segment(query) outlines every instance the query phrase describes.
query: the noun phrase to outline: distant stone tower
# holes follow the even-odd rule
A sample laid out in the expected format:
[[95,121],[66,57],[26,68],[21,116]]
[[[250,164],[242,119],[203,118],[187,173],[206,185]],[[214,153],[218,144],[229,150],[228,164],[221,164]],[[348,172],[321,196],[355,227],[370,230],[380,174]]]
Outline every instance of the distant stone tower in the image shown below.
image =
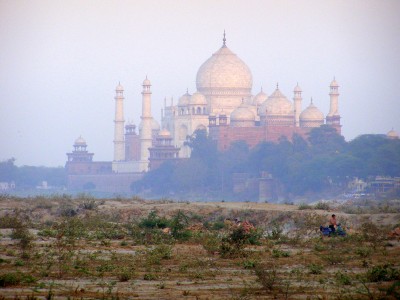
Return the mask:
[[136,132],[136,126],[133,124],[127,124],[125,127],[125,160],[128,161],[139,161],[140,159],[140,141],[139,136]]
[[293,99],[294,103],[295,121],[295,126],[298,127],[300,126],[300,116],[302,109],[302,97],[301,95],[302,91],[298,84],[297,84],[295,88],[294,89],[294,97]]
[[142,128],[140,134],[140,171],[149,171],[149,160],[150,154],[149,150],[152,146],[152,125],[153,119],[151,113],[151,92],[150,88],[152,83],[147,78],[143,81],[142,102],[142,117],[141,115]]
[[326,117],[326,124],[331,126],[335,128],[339,134],[341,134],[341,130],[340,117],[338,107],[338,100],[339,94],[338,90],[339,86],[337,82],[334,78],[330,85],[330,94],[329,92],[330,98],[330,110],[327,116]]
[[124,101],[123,93],[124,89],[119,83],[117,87],[116,86],[115,106],[114,133],[114,161],[116,162],[125,160],[125,155],[124,134],[124,122],[123,99]]

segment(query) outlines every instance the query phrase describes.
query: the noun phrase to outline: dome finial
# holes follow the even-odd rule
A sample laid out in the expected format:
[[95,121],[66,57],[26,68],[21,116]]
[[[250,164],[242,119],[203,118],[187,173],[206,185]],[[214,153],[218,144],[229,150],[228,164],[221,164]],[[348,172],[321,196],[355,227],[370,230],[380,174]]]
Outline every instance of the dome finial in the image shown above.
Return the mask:
[[311,104],[313,104],[313,98],[311,96]]
[[279,83],[277,82],[276,87],[277,91],[279,88]]
[[223,38],[223,47],[226,47],[226,34],[224,29]]

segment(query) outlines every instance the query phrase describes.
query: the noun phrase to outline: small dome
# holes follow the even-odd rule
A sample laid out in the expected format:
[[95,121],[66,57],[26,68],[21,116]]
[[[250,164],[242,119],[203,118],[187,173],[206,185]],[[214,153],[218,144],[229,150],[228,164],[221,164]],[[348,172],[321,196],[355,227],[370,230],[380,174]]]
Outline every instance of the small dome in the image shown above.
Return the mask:
[[270,96],[268,98],[262,105],[260,111],[260,115],[266,115],[264,114],[280,116],[287,115],[293,115],[294,111],[293,105],[286,97],[286,96],[281,93],[278,87],[277,87],[273,94]]
[[256,106],[258,105],[262,105],[263,101],[264,103],[265,101],[268,97],[268,95],[267,94],[263,92],[262,87],[261,90],[253,99],[253,100],[252,104]]
[[204,95],[198,92],[197,92],[193,94],[190,99],[190,105],[207,105],[207,101]]
[[294,92],[302,92],[302,91],[299,85],[297,84],[295,88],[294,87]]
[[170,132],[166,129],[165,128],[161,130],[158,135],[161,137],[169,137],[171,136]]
[[324,120],[324,116],[322,112],[313,104],[312,99],[311,102],[309,106],[301,113],[299,117],[301,121],[319,121]]
[[148,80],[147,75],[145,79],[143,82],[143,86],[147,85],[151,85],[151,83],[149,79]]
[[124,91],[123,86],[119,83],[116,88],[116,91]]
[[191,95],[190,95],[187,90],[187,92],[179,98],[178,102],[178,106],[187,106],[189,104]]
[[334,79],[336,78],[334,78],[330,85],[330,87],[339,87],[339,86],[336,80]]
[[241,105],[232,112],[230,116],[231,120],[231,122],[238,121],[253,121],[255,120],[255,116],[254,114],[248,107],[245,103],[242,103]]
[[85,139],[81,138],[83,137],[81,135],[80,137],[76,139],[74,145],[86,145],[86,143]]
[[391,130],[387,133],[387,137],[391,139],[399,139],[399,136],[397,132],[392,129],[393,130]]

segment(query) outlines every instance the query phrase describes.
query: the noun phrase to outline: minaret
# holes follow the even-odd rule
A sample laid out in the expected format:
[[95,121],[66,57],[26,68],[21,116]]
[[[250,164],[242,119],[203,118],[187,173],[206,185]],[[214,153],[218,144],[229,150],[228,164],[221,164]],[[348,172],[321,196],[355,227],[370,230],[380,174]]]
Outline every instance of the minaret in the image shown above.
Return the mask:
[[328,114],[329,117],[336,115],[339,115],[338,108],[338,98],[339,94],[338,90],[339,86],[335,79],[336,78],[334,78],[330,85],[330,110]]
[[301,95],[302,91],[298,84],[298,82],[296,86],[294,89],[294,96],[293,101],[294,101],[295,119],[295,126],[298,127],[300,126],[300,116],[302,108],[302,97]]
[[114,161],[125,161],[125,155],[124,132],[124,123],[123,100],[124,100],[123,93],[124,89],[120,84],[116,87],[115,106],[115,114],[114,125],[115,129],[114,134]]
[[339,94],[338,90],[339,86],[337,82],[334,78],[330,85],[330,94],[329,92],[330,98],[330,110],[327,116],[326,117],[326,125],[330,125],[336,129],[339,134],[341,134],[341,130],[340,117],[338,109],[338,98]]
[[149,80],[148,80],[146,75],[146,79],[143,81],[142,102],[142,113],[141,117],[142,123],[142,129],[140,135],[140,160],[141,162],[140,171],[148,171],[149,167],[149,158],[150,154],[149,150],[152,146],[152,125],[151,104],[151,89],[150,91],[151,84]]

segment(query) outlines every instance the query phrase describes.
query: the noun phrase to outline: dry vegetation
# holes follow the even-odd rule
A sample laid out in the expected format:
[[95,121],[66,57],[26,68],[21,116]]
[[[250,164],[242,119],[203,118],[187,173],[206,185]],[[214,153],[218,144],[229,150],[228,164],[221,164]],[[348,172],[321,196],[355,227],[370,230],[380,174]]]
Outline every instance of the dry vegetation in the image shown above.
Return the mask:
[[[177,203],[169,200],[145,201],[139,198],[98,200],[82,195],[75,198],[64,196],[26,198],[0,197],[0,299],[257,299],[400,299],[400,241],[388,237],[389,231],[400,224],[400,215],[394,202],[387,210],[373,208],[369,212],[367,204],[360,209],[352,207],[342,207],[331,210],[327,205],[305,206],[246,203]],[[319,237],[319,225],[325,225],[333,210],[347,231],[347,237]],[[251,221],[257,229],[246,231],[226,219],[238,218]]]

